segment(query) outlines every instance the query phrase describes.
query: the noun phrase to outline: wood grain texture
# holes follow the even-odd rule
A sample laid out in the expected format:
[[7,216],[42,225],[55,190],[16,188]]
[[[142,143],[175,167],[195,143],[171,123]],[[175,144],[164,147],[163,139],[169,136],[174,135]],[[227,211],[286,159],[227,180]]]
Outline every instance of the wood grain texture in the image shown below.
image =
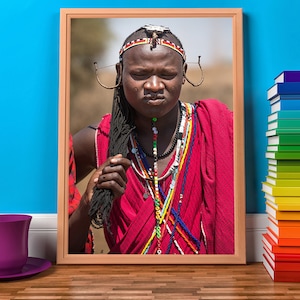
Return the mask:
[[134,265],[54,265],[46,271],[28,278],[10,281],[0,281],[0,300],[19,300],[68,299],[77,300],[81,299],[90,300],[95,299],[145,300],[168,299],[172,300],[217,299],[240,300],[245,299],[262,300],[275,299],[300,299],[300,283],[274,283],[260,262],[255,264],[226,266],[222,265]]

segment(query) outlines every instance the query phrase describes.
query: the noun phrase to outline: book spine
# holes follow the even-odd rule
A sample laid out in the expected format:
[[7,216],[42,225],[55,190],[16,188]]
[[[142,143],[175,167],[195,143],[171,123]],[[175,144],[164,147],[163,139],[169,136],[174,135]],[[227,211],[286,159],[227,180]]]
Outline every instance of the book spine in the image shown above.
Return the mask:
[[272,135],[268,136],[268,145],[300,145],[300,135],[290,135],[286,134],[284,135]]
[[269,115],[268,118],[268,122],[270,122],[283,119],[289,119],[287,120],[294,119],[300,119],[300,110],[282,110],[275,112]]
[[298,128],[290,128],[284,129],[286,128],[280,128],[269,130],[266,132],[266,136],[269,137],[269,136],[284,135],[295,135],[299,137],[300,139],[300,127]]
[[273,152],[267,151],[265,155],[266,158],[270,158],[279,160],[295,160],[300,159],[300,152]]
[[274,152],[296,152],[300,151],[300,146],[298,145],[275,145],[271,146],[267,146],[267,151]]
[[300,82],[283,82],[281,83],[276,83],[268,90],[267,95],[269,100],[279,95],[292,95],[300,94]]
[[284,71],[281,73],[274,79],[275,83],[292,82],[299,82],[300,80],[300,71]]
[[275,129],[294,129],[298,128],[300,131],[300,119],[295,119],[291,120],[285,119],[280,119],[278,120],[273,122],[269,122],[268,125],[268,130]]
[[278,187],[299,187],[300,189],[300,180],[298,179],[275,179],[271,177],[267,176],[266,177],[266,182],[270,182],[269,183],[274,185]]
[[272,113],[284,110],[300,110],[300,100],[281,100],[271,105],[271,113]]
[[275,172],[291,172],[295,173],[300,172],[300,166],[288,166],[290,165],[285,166],[269,165],[271,164],[268,165],[268,170]]

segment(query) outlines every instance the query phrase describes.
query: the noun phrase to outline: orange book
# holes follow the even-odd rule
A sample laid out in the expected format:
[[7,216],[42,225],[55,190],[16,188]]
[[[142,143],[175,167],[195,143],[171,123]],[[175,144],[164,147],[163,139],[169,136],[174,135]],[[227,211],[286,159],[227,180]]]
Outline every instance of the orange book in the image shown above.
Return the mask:
[[269,220],[270,220],[276,224],[278,225],[276,226],[283,227],[299,227],[300,230],[300,220],[278,220],[269,215],[268,216]]
[[269,235],[274,242],[280,246],[299,246],[300,248],[300,238],[284,238],[280,237],[274,233],[270,227],[267,227],[267,230]]
[[276,209],[277,208],[273,206],[271,202],[267,201],[266,204],[266,212],[274,218],[278,220],[299,220],[300,222],[300,211],[280,211]]
[[263,244],[273,253],[293,254],[300,254],[300,246],[279,246],[275,241],[271,239],[270,235],[268,233],[264,233],[266,234],[263,234]]
[[300,238],[300,221],[283,221],[277,220],[269,216],[268,219],[268,227],[280,238]]

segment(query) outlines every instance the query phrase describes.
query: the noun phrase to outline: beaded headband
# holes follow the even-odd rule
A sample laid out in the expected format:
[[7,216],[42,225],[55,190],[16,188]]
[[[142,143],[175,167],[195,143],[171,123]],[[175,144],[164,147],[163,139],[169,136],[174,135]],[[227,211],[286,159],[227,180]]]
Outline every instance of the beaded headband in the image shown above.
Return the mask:
[[[120,49],[119,54],[120,58],[122,56],[124,52],[131,48],[135,46],[147,44],[153,45],[153,38],[143,38],[141,39],[137,39],[127,43]],[[160,45],[168,47],[172,49],[181,55],[184,61],[185,61],[186,57],[185,58],[185,53],[184,49],[174,43],[164,39],[156,38],[155,40],[155,44],[158,45]]]
[[145,29],[148,34],[152,36],[153,37],[141,38],[137,39],[127,43],[120,49],[119,53],[120,61],[124,52],[131,48],[135,46],[147,44],[150,44],[150,49],[152,49],[156,47],[156,45],[160,45],[168,47],[175,51],[181,55],[184,61],[186,60],[185,52],[183,48],[168,40],[158,37],[164,33],[171,33],[169,28],[164,26],[148,25],[146,25],[141,28]]

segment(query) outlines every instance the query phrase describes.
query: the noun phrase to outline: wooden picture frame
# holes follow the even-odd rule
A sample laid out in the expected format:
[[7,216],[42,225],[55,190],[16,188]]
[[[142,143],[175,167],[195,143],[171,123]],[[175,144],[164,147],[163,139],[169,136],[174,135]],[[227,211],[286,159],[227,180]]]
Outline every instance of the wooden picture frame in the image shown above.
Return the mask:
[[[60,10],[60,76],[59,99],[58,166],[58,217],[57,240],[57,264],[64,264],[244,264],[246,260],[245,239],[245,179],[244,156],[244,106],[243,99],[244,95],[243,84],[243,48],[242,9],[238,8],[220,9],[186,9],[182,8],[178,9],[107,9],[77,9],[68,8]],[[234,218],[234,242],[235,250],[234,254],[190,255],[169,255],[107,254],[68,254],[68,188],[69,146],[70,120],[70,69],[71,60],[70,56],[71,46],[71,20],[78,18],[153,18],[163,18],[167,26],[167,18],[230,18],[232,25],[232,98],[234,125]]]

